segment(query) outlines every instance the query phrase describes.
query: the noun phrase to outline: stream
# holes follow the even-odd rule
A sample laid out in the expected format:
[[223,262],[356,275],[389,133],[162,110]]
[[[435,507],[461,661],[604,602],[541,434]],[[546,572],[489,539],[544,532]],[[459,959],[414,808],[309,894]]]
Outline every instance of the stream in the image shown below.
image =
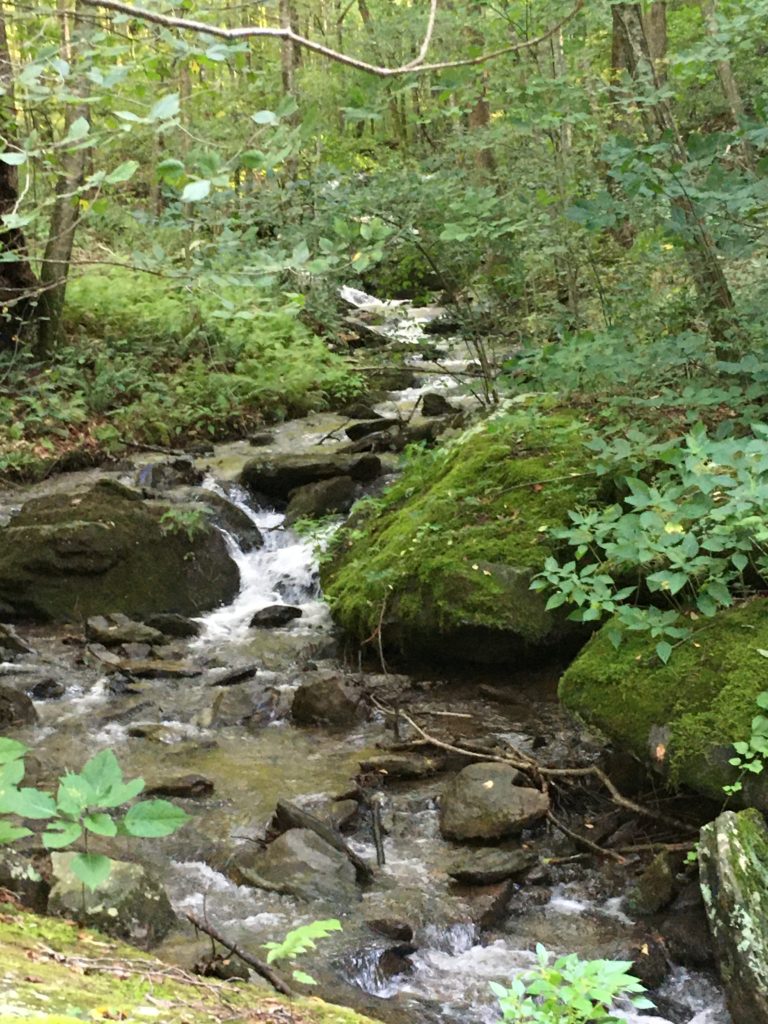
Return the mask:
[[[316,542],[285,527],[281,511],[257,506],[234,481],[254,449],[246,440],[219,446],[197,463],[206,473],[202,486],[225,496],[251,518],[265,537],[264,547],[244,553],[232,537],[227,538],[242,581],[236,600],[202,617],[200,637],[170,644],[170,653],[198,665],[200,674],[190,678],[137,680],[122,688],[86,657],[67,631],[39,626],[22,631],[38,653],[29,657],[29,674],[47,674],[66,684],[61,699],[35,701],[40,723],[17,732],[46,766],[79,768],[87,753],[113,748],[127,776],[142,775],[150,784],[194,773],[213,781],[212,795],[179,800],[194,820],[177,834],[162,841],[131,841],[130,851],[157,870],[179,915],[189,910],[206,916],[223,934],[261,956],[260,945],[316,918],[339,917],[344,930],[321,941],[298,965],[319,980],[319,994],[394,1024],[490,1024],[499,1018],[488,982],[504,980],[533,964],[535,943],[586,958],[620,958],[648,932],[627,914],[624,898],[633,881],[626,869],[572,859],[574,846],[560,834],[539,829],[498,845],[564,861],[515,886],[510,900],[498,909],[499,885],[462,885],[450,879],[447,869],[465,847],[440,837],[436,799],[448,774],[387,783],[382,792],[386,863],[356,896],[310,902],[233,882],[230,865],[261,837],[279,798],[287,798],[319,816],[329,813],[334,799],[348,791],[365,758],[379,753],[394,737],[378,712],[341,730],[295,726],[288,717],[292,694],[307,673],[344,671],[340,646],[318,584]],[[467,671],[450,676],[427,672],[416,678],[386,677],[379,671],[363,673],[364,688],[388,694],[396,683],[403,690],[409,713],[430,724],[450,722],[451,734],[469,740],[506,740],[525,750],[546,745],[549,758],[567,758],[589,742],[558,708],[554,667],[513,679]],[[618,1009],[625,1021],[641,1024],[728,1024],[719,982],[710,974],[673,965],[655,996],[658,1014]],[[423,384],[392,395],[375,412],[410,415],[424,391],[450,391],[457,402],[472,406],[473,397],[459,392],[451,372],[466,364],[467,355],[441,339],[447,354]],[[276,453],[338,443],[345,417],[325,412],[279,426],[269,448]],[[183,926],[163,942],[158,954],[188,967],[208,945]],[[298,605],[304,614],[284,628],[253,630],[249,624],[255,611],[274,604]],[[375,865],[376,853],[369,819],[362,815],[346,835],[356,852]],[[405,922],[413,931],[412,951],[405,952],[368,922]],[[76,475],[86,481],[108,475],[130,484],[154,456],[145,456],[130,469],[90,470]],[[399,315],[389,329],[399,337],[421,338],[418,320]],[[216,686],[226,672],[255,665],[253,675],[234,685]],[[25,664],[21,658],[0,667],[6,682]],[[58,487],[56,480],[25,489],[24,496]],[[0,498],[7,511],[19,502],[19,490]]]

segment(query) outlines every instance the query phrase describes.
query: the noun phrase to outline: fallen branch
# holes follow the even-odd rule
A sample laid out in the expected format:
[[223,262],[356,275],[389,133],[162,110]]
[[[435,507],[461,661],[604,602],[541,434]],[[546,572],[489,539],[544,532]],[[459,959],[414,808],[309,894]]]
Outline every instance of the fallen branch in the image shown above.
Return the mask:
[[186,917],[194,927],[208,935],[214,940],[222,945],[232,954],[237,956],[245,963],[252,967],[254,971],[271,984],[274,989],[284,995],[291,997],[297,996],[297,992],[286,982],[265,962],[257,958],[226,938],[214,927],[191,912],[187,912]]
[[614,850],[605,849],[582,835],[570,829],[550,811],[547,814],[547,819],[557,830],[561,832],[577,844],[600,856],[608,858],[622,865],[626,864],[626,859]]

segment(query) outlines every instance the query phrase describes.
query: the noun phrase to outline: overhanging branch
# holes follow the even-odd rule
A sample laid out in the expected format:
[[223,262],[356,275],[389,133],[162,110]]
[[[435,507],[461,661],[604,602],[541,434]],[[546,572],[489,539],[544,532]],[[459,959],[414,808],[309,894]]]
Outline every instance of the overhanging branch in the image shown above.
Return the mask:
[[437,16],[438,0],[431,0],[427,26],[417,57],[412,61],[396,67],[379,66],[331,48],[297,33],[291,27],[271,27],[249,26],[234,28],[224,28],[195,20],[164,14],[118,0],[81,0],[85,6],[110,10],[140,20],[161,25],[167,28],[193,32],[232,41],[257,37],[267,37],[290,41],[295,45],[317,53],[335,62],[384,78],[461,67],[478,65],[505,55],[534,47],[551,38],[575,17],[584,6],[586,0],[577,0],[567,15],[539,36],[470,58],[433,63],[424,63],[431,45]]

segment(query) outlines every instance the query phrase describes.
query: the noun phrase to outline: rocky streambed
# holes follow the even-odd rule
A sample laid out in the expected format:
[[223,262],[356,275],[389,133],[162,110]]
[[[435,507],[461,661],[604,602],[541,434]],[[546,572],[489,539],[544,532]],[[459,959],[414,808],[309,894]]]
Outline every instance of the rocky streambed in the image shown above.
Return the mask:
[[[108,904],[117,906],[128,891],[153,898],[97,920],[100,925],[155,945],[163,956],[190,966],[209,950],[185,921],[187,911],[203,917],[231,940],[254,952],[300,923],[337,916],[344,926],[300,963],[319,980],[321,994],[389,1022],[492,1021],[498,1018],[488,985],[532,964],[535,943],[581,956],[632,959],[658,1006],[656,1017],[623,1012],[626,1019],[692,1024],[727,1024],[694,868],[685,865],[683,850],[652,857],[646,844],[674,836],[609,802],[603,792],[578,786],[545,795],[514,768],[493,760],[514,752],[555,768],[611,762],[625,792],[643,792],[643,774],[567,717],[556,702],[557,660],[533,669],[461,669],[442,663],[406,676],[358,655],[338,638],[318,585],[315,538],[294,531],[286,520],[345,510],[356,496],[379,487],[394,465],[377,434],[444,429],[466,400],[453,396],[438,416],[409,415],[437,383],[433,374],[428,385],[394,393],[363,416],[321,415],[283,425],[272,435],[229,445],[187,461],[145,455],[110,471],[90,471],[4,494],[0,503],[12,526],[0,557],[0,596],[7,616],[25,622],[0,634],[0,718],[2,729],[29,744],[32,781],[45,786],[101,748],[113,748],[127,776],[142,775],[151,791],[173,798],[192,818],[178,834],[158,842],[117,839],[106,849],[121,865]],[[22,880],[27,899],[75,912],[64,861],[34,859],[43,880]],[[680,802],[662,809],[696,822],[702,808]],[[19,889],[19,861],[9,858],[0,882]],[[69,602],[70,624],[30,624],[31,618],[61,619],[62,602]],[[600,842],[613,856],[593,857],[579,839]],[[370,425],[355,441],[344,431],[362,422]],[[124,525],[124,545],[109,543]]]

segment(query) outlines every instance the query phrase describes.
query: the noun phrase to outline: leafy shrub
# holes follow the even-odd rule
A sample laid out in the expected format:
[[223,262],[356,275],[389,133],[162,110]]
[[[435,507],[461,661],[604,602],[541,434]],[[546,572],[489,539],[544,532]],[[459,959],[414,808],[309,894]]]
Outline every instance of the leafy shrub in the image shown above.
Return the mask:
[[[332,931],[342,931],[342,926],[337,919],[318,920],[289,931],[281,942],[268,942],[263,947],[268,950],[267,963],[270,964],[284,960],[290,962],[303,953],[316,947],[316,939],[327,937]],[[305,972],[295,969],[291,972],[294,980],[307,985],[317,985],[316,980],[310,975]]]

